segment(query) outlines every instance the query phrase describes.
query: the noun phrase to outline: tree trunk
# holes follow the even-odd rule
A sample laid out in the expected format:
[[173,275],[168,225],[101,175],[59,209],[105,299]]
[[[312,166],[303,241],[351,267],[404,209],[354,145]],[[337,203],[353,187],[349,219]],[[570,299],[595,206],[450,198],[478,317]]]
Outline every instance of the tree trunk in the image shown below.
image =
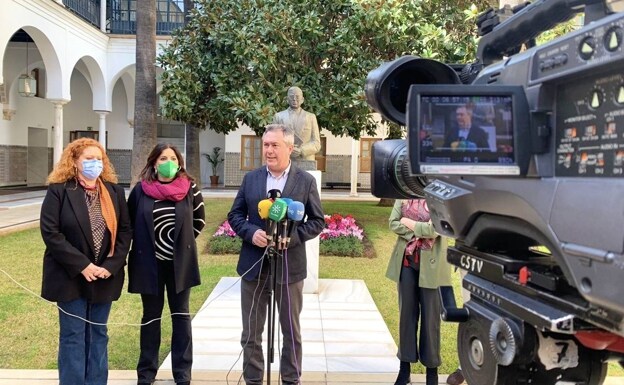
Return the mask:
[[378,201],[378,206],[383,207],[390,207],[394,206],[395,200],[396,199],[386,198],[380,198],[379,203]]
[[[202,185],[200,165],[201,163],[200,159],[199,132],[199,128],[194,125],[187,123],[185,128],[186,138],[186,146],[185,150],[186,158],[186,169],[188,173],[196,179],[197,185],[201,188]],[[194,7],[194,0],[184,0],[184,11],[185,15],[184,20],[185,25],[188,24],[188,18],[190,17],[190,13]]]
[[137,26],[136,41],[136,72],[134,128],[131,173],[132,177],[131,186],[136,183],[140,172],[143,168],[150,152],[157,143],[156,116],[157,112],[156,73],[155,61],[156,55],[156,2],[152,0],[138,0],[137,4],[136,19]]
[[199,137],[199,130],[196,126],[187,123],[186,126],[186,170],[191,176],[195,178],[197,185],[201,188],[202,185],[200,169],[200,160]]

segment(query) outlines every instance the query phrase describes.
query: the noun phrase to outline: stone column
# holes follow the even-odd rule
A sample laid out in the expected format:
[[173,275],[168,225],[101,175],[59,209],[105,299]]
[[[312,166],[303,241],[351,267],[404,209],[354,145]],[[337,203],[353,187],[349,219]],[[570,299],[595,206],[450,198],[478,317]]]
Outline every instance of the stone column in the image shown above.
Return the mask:
[[67,100],[50,100],[54,104],[55,114],[55,119],[53,141],[53,164],[56,165],[60,159],[63,151],[63,135],[64,131],[63,122],[63,105],[67,103]]
[[100,3],[100,30],[105,33],[106,33],[106,19],[107,1],[105,0],[101,0]]
[[[304,281],[303,294],[314,294],[318,293],[319,287],[319,265],[320,243],[320,239],[318,236],[315,238],[305,242],[307,262],[307,277]],[[321,195],[321,171],[317,170],[308,170],[307,172],[311,174],[315,178],[319,196]]]
[[350,178],[350,196],[358,196],[357,190],[358,172],[359,148],[359,140],[352,139],[351,161]]
[[104,148],[105,149],[107,148],[106,137],[106,117],[109,113],[109,111],[95,111],[99,116],[99,131],[98,129],[99,137],[99,142]]

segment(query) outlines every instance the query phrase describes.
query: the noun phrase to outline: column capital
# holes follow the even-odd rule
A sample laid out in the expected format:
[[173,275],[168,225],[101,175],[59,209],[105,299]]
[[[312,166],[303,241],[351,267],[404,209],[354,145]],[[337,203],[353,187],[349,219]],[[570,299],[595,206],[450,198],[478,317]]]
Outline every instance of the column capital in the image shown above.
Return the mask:
[[56,107],[65,105],[66,104],[70,102],[72,100],[62,99],[46,99],[50,102],[56,106]]
[[94,112],[102,116],[102,115],[105,116],[111,112],[112,111],[102,110],[94,110]]
[[5,120],[9,120],[9,122],[16,113],[16,111],[15,109],[5,108],[7,109],[3,109],[3,119]]

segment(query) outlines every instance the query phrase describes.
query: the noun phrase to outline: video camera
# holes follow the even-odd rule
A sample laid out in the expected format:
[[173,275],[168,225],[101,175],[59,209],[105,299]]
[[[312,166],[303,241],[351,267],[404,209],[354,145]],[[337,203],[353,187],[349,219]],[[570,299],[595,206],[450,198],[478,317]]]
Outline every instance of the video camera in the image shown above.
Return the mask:
[[[409,55],[383,65],[368,74],[366,89],[367,102],[386,119],[408,127],[407,140],[384,140],[373,144],[372,193],[378,197],[411,199],[426,198],[436,232],[457,239],[447,254],[449,262],[468,272],[461,283],[471,296],[462,309],[456,308],[452,290],[440,290],[445,320],[458,322],[458,353],[462,369],[469,385],[506,384],[602,384],[606,376],[608,360],[618,361],[624,368],[624,70],[624,12],[623,1],[571,0],[543,0],[517,8],[512,16],[493,26],[492,20],[502,14],[491,10],[479,19],[481,29],[486,24],[490,32],[480,38],[476,63],[459,67]],[[585,26],[543,45],[521,51],[519,47],[530,45],[536,36],[583,11]]]

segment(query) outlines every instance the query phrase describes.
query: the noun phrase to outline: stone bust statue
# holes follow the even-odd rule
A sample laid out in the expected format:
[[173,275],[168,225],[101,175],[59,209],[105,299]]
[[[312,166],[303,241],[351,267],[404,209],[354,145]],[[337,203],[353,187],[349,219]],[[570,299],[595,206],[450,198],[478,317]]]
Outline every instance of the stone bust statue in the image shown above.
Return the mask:
[[320,150],[321,146],[320,135],[316,117],[314,114],[306,111],[300,108],[304,101],[303,92],[299,87],[293,86],[288,89],[287,95],[289,108],[275,114],[273,118],[273,123],[284,124],[292,128],[295,134],[295,140],[293,152],[291,154],[291,159],[296,160],[315,160],[315,154]]

